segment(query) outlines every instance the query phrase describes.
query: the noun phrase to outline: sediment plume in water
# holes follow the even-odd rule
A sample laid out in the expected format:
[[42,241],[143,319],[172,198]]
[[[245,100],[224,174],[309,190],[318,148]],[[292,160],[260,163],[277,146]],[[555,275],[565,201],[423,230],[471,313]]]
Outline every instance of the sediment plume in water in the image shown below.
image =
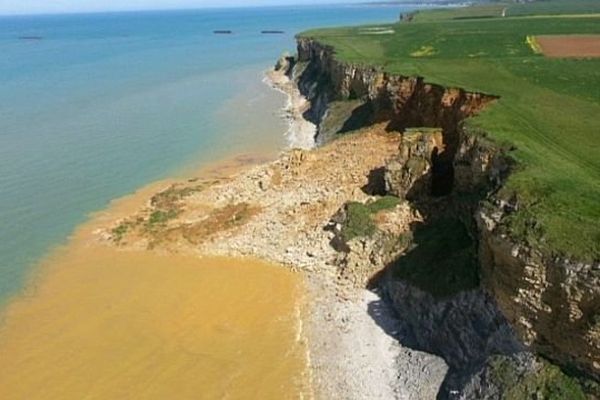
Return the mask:
[[[66,247],[56,250],[38,269],[38,273],[24,294],[14,299],[3,312],[0,328],[0,399],[11,399],[186,399],[243,398],[279,399],[309,397],[306,350],[299,330],[303,287],[300,276],[284,268],[249,259],[211,258],[130,250],[126,251],[91,240],[98,221],[114,218],[104,213],[79,231]],[[127,212],[131,205],[121,205],[121,212]]]

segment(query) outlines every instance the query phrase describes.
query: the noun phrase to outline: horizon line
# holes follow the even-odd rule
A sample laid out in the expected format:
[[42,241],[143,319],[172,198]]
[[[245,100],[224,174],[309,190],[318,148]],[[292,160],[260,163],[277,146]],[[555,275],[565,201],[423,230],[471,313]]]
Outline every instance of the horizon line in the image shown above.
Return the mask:
[[[327,2],[312,4],[305,4],[265,5],[213,5],[194,7],[162,7],[141,9],[139,8],[123,9],[91,10],[87,11],[83,10],[79,11],[52,11],[30,12],[0,13],[0,17],[14,17],[72,15],[107,14],[150,12],[183,11],[216,10],[262,8],[310,7],[329,6],[398,6],[416,5],[418,6],[437,5],[441,5],[439,0],[431,0],[392,1],[382,1],[375,0],[371,1],[360,1],[354,2],[350,1],[334,2],[329,1]],[[441,3],[455,3],[451,1],[441,1]],[[456,3],[465,3],[468,1],[456,1]]]

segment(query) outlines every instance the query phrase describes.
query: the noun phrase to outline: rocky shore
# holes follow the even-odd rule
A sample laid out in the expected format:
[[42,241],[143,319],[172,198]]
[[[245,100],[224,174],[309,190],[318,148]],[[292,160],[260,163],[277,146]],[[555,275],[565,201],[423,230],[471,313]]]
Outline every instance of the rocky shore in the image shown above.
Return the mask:
[[[380,168],[397,150],[400,137],[386,132],[382,126],[376,126],[311,151],[289,150],[274,162],[253,167],[228,177],[180,182],[153,196],[145,207],[135,214],[117,222],[98,234],[102,239],[125,248],[150,248],[162,251],[203,255],[248,256],[257,257],[290,267],[305,275],[309,292],[310,305],[306,330],[309,346],[314,388],[318,398],[342,398],[347,399],[432,398],[445,377],[446,366],[442,358],[403,347],[395,338],[399,322],[377,293],[355,285],[353,279],[340,273],[338,263],[339,253],[330,245],[336,234],[328,228],[332,216],[349,201],[365,202],[375,198],[368,193],[370,171]],[[414,218],[409,209],[399,205],[396,213],[407,222]]]
[[[513,167],[509,158],[480,132],[469,132],[462,122],[497,100],[494,96],[427,84],[422,78],[392,76],[379,70],[338,63],[331,49],[307,39],[299,39],[298,58],[283,57],[267,78],[271,85],[290,96],[286,110],[291,148],[275,161],[247,168],[235,174],[176,182],[150,197],[146,205],[130,216],[107,225],[98,237],[110,245],[201,255],[252,256],[287,266],[306,276],[310,302],[305,329],[315,397],[331,399],[459,399],[544,398],[548,393],[569,398],[595,398],[600,391],[593,381],[568,376],[561,369],[549,363],[545,358],[588,371],[596,369],[598,334],[593,330],[565,321],[561,321],[578,340],[557,337],[557,326],[546,322],[583,316],[545,309],[547,317],[539,318],[540,303],[530,302],[541,296],[519,289],[530,284],[542,292],[548,287],[537,283],[547,275],[522,277],[523,255],[535,250],[500,246],[508,237],[493,233],[502,218],[518,206],[513,199],[494,197]],[[592,275],[589,285],[575,277],[554,284],[552,307],[559,311],[566,305],[560,291],[567,293],[568,308],[575,311],[597,293],[596,278],[590,266],[579,266]],[[503,265],[510,265],[515,275],[501,276]],[[547,334],[557,339],[550,344],[539,339]]]
[[289,128],[285,135],[289,148],[310,149],[315,146],[316,128],[315,124],[305,119],[303,115],[310,107],[308,100],[302,95],[293,78],[286,73],[289,69],[289,65],[286,65],[290,57],[283,56],[275,68],[266,72],[264,81],[273,88],[283,93],[287,96],[287,102],[283,110],[283,116],[287,120]]

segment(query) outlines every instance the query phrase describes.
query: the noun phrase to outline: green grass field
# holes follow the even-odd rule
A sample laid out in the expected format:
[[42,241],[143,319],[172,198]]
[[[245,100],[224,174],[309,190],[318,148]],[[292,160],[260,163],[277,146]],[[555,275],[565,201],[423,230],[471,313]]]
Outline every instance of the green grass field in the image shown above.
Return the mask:
[[[600,14],[594,14],[600,1],[549,1],[519,6],[498,4],[458,9],[435,10],[419,12],[413,22],[387,25],[395,33],[387,35],[366,35],[358,27],[310,31],[302,34],[334,47],[340,60],[352,63],[378,65],[391,72],[409,76],[424,76],[426,81],[500,96],[500,100],[480,115],[467,121],[469,127],[482,129],[497,143],[515,145],[511,154],[518,166],[507,182],[501,196],[517,192],[522,208],[507,220],[506,227],[514,237],[527,240],[549,253],[559,253],[587,261],[600,259],[600,59],[551,59],[534,53],[526,42],[526,36],[548,34],[600,34]],[[507,7],[507,17],[501,17],[503,7]],[[568,12],[572,15],[549,15]]]
[[508,5],[506,14],[507,16],[530,15],[547,15],[570,14],[579,14],[600,13],[600,2],[596,0],[557,0],[553,1],[546,1],[524,4],[512,4]]

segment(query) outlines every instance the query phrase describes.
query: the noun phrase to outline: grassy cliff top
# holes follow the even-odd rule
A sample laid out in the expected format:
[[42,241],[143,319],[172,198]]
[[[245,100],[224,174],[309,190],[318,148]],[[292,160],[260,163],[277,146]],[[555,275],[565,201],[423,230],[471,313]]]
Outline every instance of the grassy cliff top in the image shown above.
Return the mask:
[[505,224],[513,236],[538,246],[549,253],[559,253],[588,261],[600,259],[600,58],[548,58],[536,51],[535,35],[580,34],[600,34],[600,1],[550,1],[521,5],[511,3],[417,12],[411,22],[386,25],[309,31],[301,35],[334,47],[339,60],[359,64],[377,65],[390,72],[408,76],[423,76],[428,82],[498,95],[500,100],[480,115],[467,121],[469,126],[483,129],[496,142],[515,146],[511,154],[519,166],[507,182],[500,195],[518,194],[521,205],[520,211],[510,216]]

